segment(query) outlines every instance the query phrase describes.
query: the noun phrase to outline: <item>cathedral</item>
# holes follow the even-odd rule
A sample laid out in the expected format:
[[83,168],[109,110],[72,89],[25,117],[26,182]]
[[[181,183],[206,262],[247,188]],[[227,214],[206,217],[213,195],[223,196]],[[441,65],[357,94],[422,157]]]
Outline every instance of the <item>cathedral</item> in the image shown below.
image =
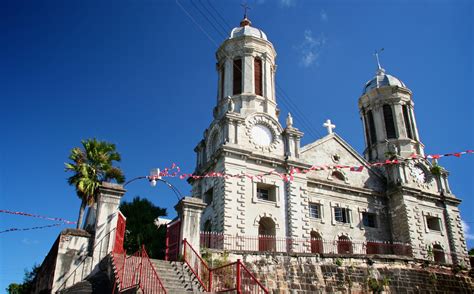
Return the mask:
[[[325,137],[302,147],[300,143],[304,133],[296,127],[289,113],[284,126],[279,119],[279,110],[275,93],[276,51],[262,30],[253,27],[249,19],[245,16],[238,27],[234,28],[216,52],[218,80],[216,105],[213,110],[213,119],[196,148],[196,174],[213,172],[244,176],[238,177],[209,177],[189,179],[192,186],[192,196],[201,199],[207,204],[201,219],[201,231],[222,236],[231,236],[234,243],[223,244],[223,249],[291,251],[297,240],[319,240],[321,246],[312,242],[310,247],[299,251],[318,252],[325,242],[346,242],[350,244],[367,244],[371,242],[386,244],[401,244],[409,246],[411,256],[421,259],[430,259],[443,263],[467,263],[467,250],[458,207],[461,201],[452,194],[448,182],[448,172],[437,164],[424,158],[424,147],[419,138],[411,90],[399,79],[389,74],[379,65],[374,77],[366,83],[358,102],[359,111],[364,130],[365,150],[360,154],[332,130],[335,126],[328,120],[325,124],[329,132]],[[286,243],[283,250],[275,243],[266,242],[252,249],[250,240],[263,236],[270,240],[294,240]],[[289,174],[292,170],[311,170],[305,173],[294,173],[291,181],[286,181],[276,173]],[[373,165],[390,159],[398,164]],[[314,165],[330,167],[318,170],[310,169]],[[358,170],[350,170],[342,166],[360,166]],[[343,253],[353,253],[353,249],[346,246]],[[258,174],[267,174],[262,177],[250,177]]]

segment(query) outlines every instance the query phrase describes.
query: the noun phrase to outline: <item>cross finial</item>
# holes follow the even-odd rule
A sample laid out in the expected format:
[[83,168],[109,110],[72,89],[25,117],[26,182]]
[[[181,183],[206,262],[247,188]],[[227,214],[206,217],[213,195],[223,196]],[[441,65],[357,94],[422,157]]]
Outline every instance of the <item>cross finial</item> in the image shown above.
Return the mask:
[[381,70],[382,70],[381,64],[380,63],[379,54],[384,51],[384,48],[380,48],[382,49],[376,50],[374,53],[375,58],[376,56],[376,60],[379,72]]
[[336,127],[336,125],[332,124],[330,119],[326,119],[328,120],[323,124],[323,127],[326,127],[328,132],[328,134],[332,134],[333,133],[333,129],[337,128]]
[[247,3],[247,2],[244,3],[240,5],[243,7],[244,11],[244,19],[248,18],[247,17],[247,13],[249,9],[250,11],[250,8]]

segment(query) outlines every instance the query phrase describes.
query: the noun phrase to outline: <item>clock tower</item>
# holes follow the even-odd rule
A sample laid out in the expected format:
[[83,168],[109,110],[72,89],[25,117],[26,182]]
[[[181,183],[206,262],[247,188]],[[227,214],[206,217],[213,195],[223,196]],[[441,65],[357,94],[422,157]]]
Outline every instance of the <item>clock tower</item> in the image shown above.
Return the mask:
[[422,248],[413,253],[415,257],[427,259],[432,254],[438,252],[449,252],[449,262],[461,262],[467,264],[465,258],[467,250],[462,230],[460,214],[458,207],[461,201],[452,193],[448,183],[448,172],[437,164],[436,158],[432,161],[427,160],[424,155],[424,146],[421,142],[415,118],[414,106],[411,90],[399,79],[386,73],[378,61],[378,68],[375,77],[367,82],[359,99],[359,110],[364,129],[366,145],[364,156],[370,162],[383,162],[387,160],[399,160],[400,164],[385,165],[379,169],[385,175],[387,182],[387,194],[393,241],[408,243],[414,248]]
[[[204,137],[195,148],[197,158],[195,174],[208,176],[200,179],[190,179],[193,197],[201,198],[208,205],[203,213],[201,230],[232,234],[237,233],[251,235],[262,234],[260,223],[264,223],[269,234],[287,236],[287,215],[283,213],[285,202],[285,185],[278,175],[259,177],[257,175],[275,171],[285,174],[288,170],[287,159],[299,158],[300,140],[304,133],[293,127],[293,120],[289,114],[285,129],[279,122],[279,111],[275,95],[276,52],[272,44],[262,30],[254,27],[245,15],[239,26],[232,30],[228,39],[223,42],[216,52],[216,69],[218,77],[216,104],[213,110],[213,120],[204,133]],[[208,172],[223,174],[228,176],[211,177]]]

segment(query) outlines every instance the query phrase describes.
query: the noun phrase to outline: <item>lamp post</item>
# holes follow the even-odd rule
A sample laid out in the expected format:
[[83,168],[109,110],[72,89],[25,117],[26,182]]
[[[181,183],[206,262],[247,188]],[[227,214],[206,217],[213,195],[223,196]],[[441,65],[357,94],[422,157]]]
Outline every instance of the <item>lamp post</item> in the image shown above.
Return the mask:
[[157,168],[152,170],[151,171],[149,176],[140,176],[132,179],[128,181],[124,184],[124,187],[133,182],[137,180],[143,179],[147,179],[150,183],[151,186],[154,187],[156,186],[158,181],[165,183],[174,193],[179,201],[183,198],[183,197],[180,191],[173,185],[169,182],[163,179],[161,175],[160,174],[160,170],[161,169]]

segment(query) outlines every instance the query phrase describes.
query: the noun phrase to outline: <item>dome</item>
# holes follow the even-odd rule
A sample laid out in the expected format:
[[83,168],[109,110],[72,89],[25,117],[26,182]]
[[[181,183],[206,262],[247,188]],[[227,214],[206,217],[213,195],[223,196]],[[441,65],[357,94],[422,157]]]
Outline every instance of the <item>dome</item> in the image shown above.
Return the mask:
[[407,88],[405,84],[399,79],[391,75],[385,73],[385,71],[383,68],[379,68],[375,77],[367,82],[363,90],[363,94],[365,94],[371,91],[372,89],[381,87],[386,86],[397,86]]
[[252,27],[249,19],[245,17],[240,23],[240,27],[237,27],[232,30],[230,35],[230,39],[239,37],[244,36],[251,36],[267,40],[267,36],[266,35],[262,30]]

